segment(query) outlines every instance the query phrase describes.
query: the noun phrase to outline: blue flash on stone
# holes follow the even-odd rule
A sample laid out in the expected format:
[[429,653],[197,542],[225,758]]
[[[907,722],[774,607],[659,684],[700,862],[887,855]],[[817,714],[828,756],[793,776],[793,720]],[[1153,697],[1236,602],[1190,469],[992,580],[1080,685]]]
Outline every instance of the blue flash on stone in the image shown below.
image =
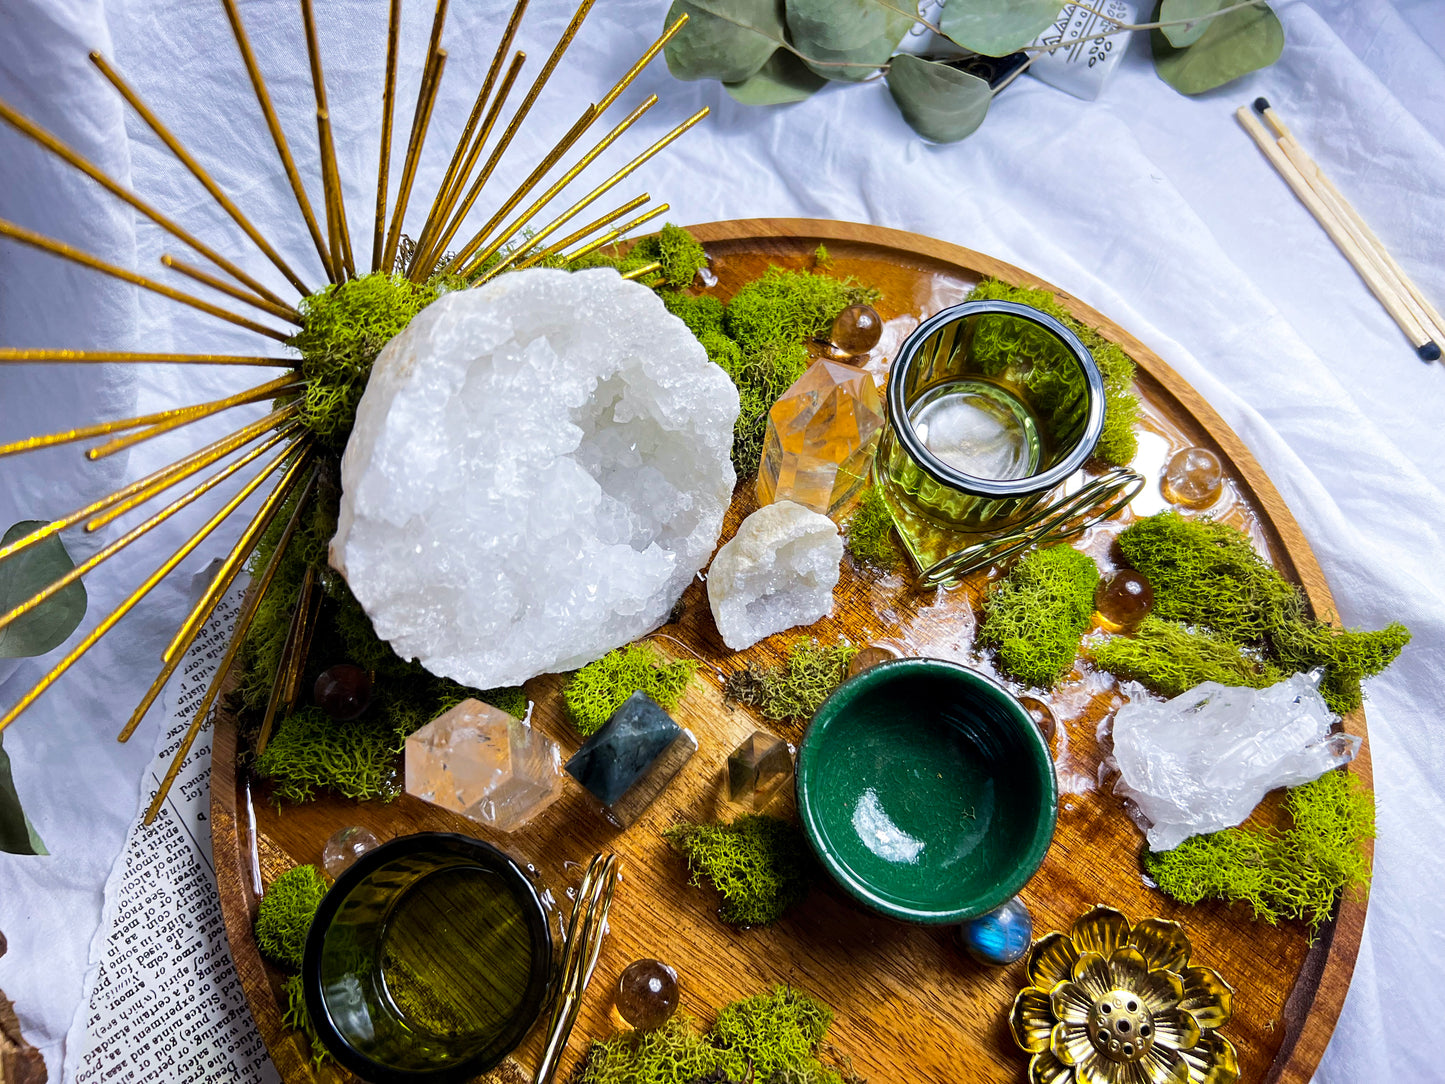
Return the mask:
[[564,769],[596,799],[612,821],[626,828],[661,791],[697,748],[696,740],[650,697],[640,691],[634,692],[567,762]]
[[1026,953],[1031,945],[1033,929],[1030,913],[1019,897],[1015,896],[996,909],[960,925],[956,931],[960,945],[974,960],[987,965],[1004,965],[1016,961]]

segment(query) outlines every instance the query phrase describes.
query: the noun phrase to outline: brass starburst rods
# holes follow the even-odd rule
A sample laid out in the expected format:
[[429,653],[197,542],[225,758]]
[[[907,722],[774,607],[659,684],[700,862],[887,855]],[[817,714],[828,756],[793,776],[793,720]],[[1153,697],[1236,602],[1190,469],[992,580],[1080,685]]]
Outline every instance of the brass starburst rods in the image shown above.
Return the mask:
[[[218,400],[31,438],[0,446],[0,457],[98,436],[106,440],[85,453],[92,460],[245,403],[274,399],[275,410],[252,423],[1,548],[0,561],[61,531],[79,526],[90,532],[233,456],[230,461],[28,600],[0,616],[1,629],[248,466],[262,464],[211,518],[0,718],[0,731],[9,725],[212,533],[259,491],[266,490],[211,582],[164,652],[163,668],[118,737],[128,739],[274,520],[289,506],[280,546],[256,576],[228,650],[144,819],[150,824],[215,703],[284,552],[335,448],[326,447],[304,424],[306,377],[299,359],[268,356],[2,348],[0,363],[164,363],[282,367],[286,375]],[[462,232],[497,167],[596,0],[582,0],[545,63],[493,142],[492,138],[526,58],[512,45],[529,0],[517,0],[415,243],[401,235],[448,56],[442,42],[449,0],[437,0],[401,176],[392,201],[390,170],[402,1],[390,0],[377,186],[369,268],[423,285],[443,268],[456,288],[479,285],[502,271],[536,264],[565,265],[597,250],[668,210],[666,203],[616,225],[651,199],[641,194],[549,244],[554,235],[708,113],[705,108],[682,122],[552,219],[533,227],[541,212],[658,101],[654,94],[628,114],[520,212],[516,211],[685,24],[686,14],[671,24],[599,102],[589,105],[516,190],[507,195],[474,234]],[[0,101],[0,119],[87,176],[205,259],[207,269],[166,254],[162,265],[255,311],[247,316],[0,219],[0,235],[123,280],[284,344],[305,329],[305,306],[288,302],[42,128]],[[318,217],[268,92],[235,0],[220,0],[301,215],[329,284],[357,278],[356,255],[339,177],[313,0],[299,0],[315,98],[322,202]],[[103,55],[91,53],[94,65],[304,300],[313,291]],[[306,649],[318,611],[308,576],[297,600],[260,743],[281,705],[295,705]],[[628,272],[632,278],[657,269],[655,264]],[[450,245],[459,234],[466,239],[454,253]]]

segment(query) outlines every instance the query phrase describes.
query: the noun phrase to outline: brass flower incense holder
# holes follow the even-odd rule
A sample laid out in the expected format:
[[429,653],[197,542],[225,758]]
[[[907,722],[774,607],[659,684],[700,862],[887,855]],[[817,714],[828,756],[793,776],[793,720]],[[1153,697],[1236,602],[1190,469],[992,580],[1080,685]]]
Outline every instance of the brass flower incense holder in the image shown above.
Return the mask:
[[1216,1032],[1231,1019],[1233,990],[1213,969],[1188,965],[1193,948],[1180,923],[1150,917],[1133,926],[1120,911],[1098,905],[1075,921],[1071,934],[1053,932],[1034,944],[1025,962],[1030,984],[1017,995],[1008,1021],[1017,1044],[1032,1055],[1028,1077],[1033,1084],[1231,1084],[1239,1079],[1238,1058],[1231,1042]]

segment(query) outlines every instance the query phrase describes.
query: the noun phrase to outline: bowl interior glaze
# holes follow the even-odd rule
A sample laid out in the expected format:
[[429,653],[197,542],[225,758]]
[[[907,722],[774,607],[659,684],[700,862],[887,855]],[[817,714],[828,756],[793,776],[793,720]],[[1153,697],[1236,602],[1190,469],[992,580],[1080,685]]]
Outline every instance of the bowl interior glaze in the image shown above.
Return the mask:
[[902,659],[875,666],[843,684],[816,713],[800,748],[797,773],[798,805],[807,836],[826,868],[849,893],[871,908],[898,919],[922,923],[959,922],[991,910],[1015,895],[1043,862],[1057,818],[1057,785],[1050,751],[1027,712],[999,684],[961,665],[936,659]]

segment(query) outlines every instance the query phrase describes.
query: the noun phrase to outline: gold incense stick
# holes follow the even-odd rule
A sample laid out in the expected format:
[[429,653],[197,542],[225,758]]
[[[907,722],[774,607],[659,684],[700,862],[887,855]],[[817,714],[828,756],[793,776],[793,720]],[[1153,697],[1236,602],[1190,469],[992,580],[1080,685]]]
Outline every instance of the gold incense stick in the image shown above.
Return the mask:
[[[444,255],[445,246],[472,204],[466,203],[457,219],[452,217],[454,211],[484,145],[489,137],[509,96],[526,58],[526,53],[519,51],[515,55],[491,104],[481,129],[474,140],[451,191],[438,212],[440,221],[450,223],[444,227],[439,225],[432,230],[434,239],[418,265],[433,270]],[[481,188],[475,184],[467,199],[474,200]]]
[[284,342],[289,338],[286,334],[275,329],[255,323],[228,310],[217,307],[192,296],[120,267],[106,262],[63,243],[22,228],[0,219],[0,237],[7,237],[162,295],[242,327]]
[[88,160],[46,131],[19,114],[0,101],[0,118],[76,169],[84,173],[114,195],[213,263],[257,295],[275,304],[282,304],[281,298],[157,209],[114,180]]
[[[246,602],[232,632],[232,637],[215,675],[200,704],[144,819],[145,824],[152,823],[167,795],[196,737],[204,725],[233,664],[239,656],[241,646],[259,608],[259,595],[252,595]],[[268,498],[253,521],[253,526],[264,519],[267,523],[285,496],[295,478],[295,470],[303,460],[298,460]]]
[[106,363],[181,364],[194,365],[207,364],[276,367],[293,367],[296,363],[294,359],[255,356],[167,353],[143,353],[119,351],[24,348],[0,347],[0,364],[63,363]]
[[219,602],[226,589],[242,568],[254,548],[260,541],[262,528],[253,523],[234,545],[222,562],[207,588],[180,627],[162,654],[162,662],[167,663],[184,655],[184,645],[192,634],[198,631],[205,618]]
[[188,416],[197,407],[190,406],[100,423],[85,427],[26,438],[0,446],[0,456],[20,454],[39,449],[143,427],[178,417]]
[[646,67],[681,30],[689,22],[689,15],[683,12],[673,23],[666,27],[663,33],[641,56],[617,82],[598,104],[598,112],[603,112],[612,105]]
[[[211,463],[249,442],[277,421],[284,411],[275,414],[229,437],[225,438],[85,506],[46,524],[0,548],[0,561],[24,549],[118,503],[124,505],[121,511],[145,502],[158,493],[203,469]],[[293,406],[285,409],[292,413],[298,408]]]
[[[411,274],[430,248],[432,240],[445,221],[448,208],[465,182],[461,167],[464,160],[474,163],[475,155],[468,159],[468,152],[485,105],[489,101],[505,55],[510,49],[528,0],[517,0],[507,25],[495,48],[493,57],[486,76],[478,92],[475,103],[457,143],[442,183],[439,187],[418,239],[412,267],[407,270]],[[510,81],[506,89],[510,91]]]
[[163,265],[231,297],[299,326],[301,322],[299,311],[283,303],[275,303],[238,288],[166,252],[160,259]]
[[[550,257],[557,255],[568,246],[586,237],[595,231],[609,225],[617,219],[648,202],[650,198],[646,193],[635,198],[594,220],[546,248],[530,256],[523,262],[516,264],[517,270],[522,270]],[[633,220],[631,225],[666,211],[669,205],[663,204],[642,218]],[[619,234],[624,226],[610,232]],[[570,255],[569,260],[579,257]]]
[[173,430],[236,407],[305,387],[297,374],[291,373],[267,383],[227,397],[186,409],[183,414],[149,426],[142,430],[116,437],[104,444],[88,449],[85,456],[92,461],[102,458]]
[[670,208],[666,203],[612,230],[585,246],[566,254],[564,258],[570,264],[597,250],[615,242],[647,222],[665,213]]
[[634,280],[658,270],[661,268],[661,263],[655,261],[644,266],[625,273],[621,275],[623,279]]
[[347,277],[355,277],[355,268],[331,129],[323,68],[312,0],[301,0],[301,10],[315,98],[323,185],[326,197],[326,208],[330,249],[333,254],[333,270],[338,281]]
[[305,614],[311,603],[311,590],[315,580],[314,568],[307,566],[273,678],[267,705],[255,744],[255,751],[258,756],[264,752],[271,736],[274,724],[283,702],[287,702],[287,715],[294,704],[294,697],[290,696],[293,669],[298,670],[305,664],[301,645]]
[[70,584],[80,579],[102,563],[198,499],[263,454],[283,438],[277,434],[212,476],[85,560],[27,599],[0,616],[0,630],[21,616],[30,612]]
[[483,187],[508,147],[578,31],[596,0],[582,0],[542,69],[511,119],[478,178],[469,191],[465,200],[434,248],[440,253],[459,228]]
[[373,272],[380,270],[385,237],[386,210],[389,192],[389,170],[392,147],[392,129],[394,120],[396,79],[400,30],[401,0],[390,0],[388,23],[386,63],[382,97],[382,118],[371,268]]
[[[131,496],[113,501],[111,506],[85,522],[85,532],[91,533],[107,525],[166,490],[255,439],[274,426],[278,418],[284,419],[299,410],[299,404],[292,404],[245,428],[149,476],[155,480]],[[300,422],[292,420],[276,427],[276,434],[284,436],[299,435]]]
[[445,50],[437,49],[428,59],[415,110],[401,182],[389,229],[383,260],[383,268],[391,268],[394,264],[401,236],[402,226],[414,179],[421,150],[424,143],[447,54]]
[[224,193],[211,177],[98,51],[93,51],[89,57],[106,78],[227,213],[304,297],[312,292],[239,209]]
[[[613,128],[586,154],[499,234],[491,239],[477,257],[483,264],[527,225],[536,214],[604,152],[658,101],[656,94],[649,97]],[[487,237],[506,214],[510,212],[530,185],[524,185],[505,202],[478,234],[477,238]],[[458,254],[459,261],[467,259],[477,239],[476,238]],[[543,162],[549,169],[552,162]]]
[[336,281],[332,258],[320,229],[291,152],[249,42],[235,0],[222,0],[251,82],[289,182],[328,279]]
[[[185,653],[219,603],[217,598],[194,625],[193,630],[173,660],[168,662],[152,683],[117,738],[120,743],[127,742],[184,658]],[[298,528],[309,497],[314,490],[318,476],[314,469],[308,482],[299,495],[276,548],[256,583],[250,589],[259,599],[264,599],[287,546]],[[192,617],[202,609],[198,603],[187,617]]]
[[[93,630],[87,635],[0,719],[0,733],[32,704],[108,631],[117,623],[168,574],[172,571],[248,498],[294,452],[288,447],[233,497],[195,534],[174,553]],[[309,456],[304,451],[283,477],[273,494],[288,488],[295,471]]]
[[303,581],[301,604],[303,622],[291,671],[285,687],[285,708],[288,716],[293,713],[299,698],[306,665],[309,658],[311,645],[320,615],[323,598],[319,590],[319,582],[314,567],[308,567],[306,577]]
[[[489,269],[480,281],[486,281],[526,254],[528,250],[541,245],[545,239],[622,180],[704,118],[710,111],[705,107],[677,126],[619,170],[531,238],[527,245],[515,250],[500,262]],[[462,275],[467,278],[479,271],[483,261],[476,260],[461,270]]]

